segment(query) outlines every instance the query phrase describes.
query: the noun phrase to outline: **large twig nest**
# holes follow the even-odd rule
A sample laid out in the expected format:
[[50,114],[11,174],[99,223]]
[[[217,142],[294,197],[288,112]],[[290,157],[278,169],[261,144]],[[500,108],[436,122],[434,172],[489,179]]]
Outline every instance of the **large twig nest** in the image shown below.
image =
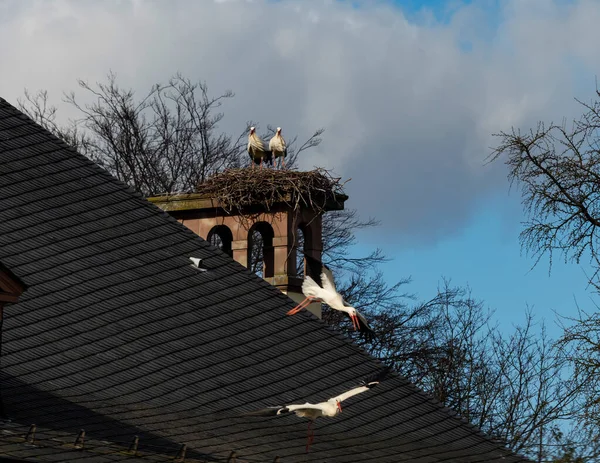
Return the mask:
[[347,198],[343,192],[343,187],[347,181],[341,184],[340,179],[333,177],[329,171],[320,168],[310,171],[277,170],[266,168],[244,168],[240,169],[229,169],[213,176],[197,187],[197,193],[210,198],[217,200],[228,213],[237,213],[242,214],[251,206],[263,206],[268,212],[275,203],[284,203],[295,210],[301,207],[307,207],[319,212],[324,212],[328,202]]

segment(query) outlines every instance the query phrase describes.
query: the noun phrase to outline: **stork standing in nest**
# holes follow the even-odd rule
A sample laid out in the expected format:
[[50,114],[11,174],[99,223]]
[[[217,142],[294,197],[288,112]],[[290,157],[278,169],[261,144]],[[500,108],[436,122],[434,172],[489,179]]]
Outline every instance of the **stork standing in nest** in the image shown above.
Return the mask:
[[285,158],[287,155],[287,148],[286,143],[284,139],[281,135],[281,127],[277,127],[276,135],[272,137],[269,143],[269,150],[275,159],[275,165],[277,168],[277,160],[281,157],[280,167],[285,168]]
[[255,164],[260,165],[261,170],[263,166],[263,160],[272,164],[272,156],[270,152],[266,148],[265,142],[257,135],[255,131],[255,127],[251,127],[250,132],[248,138],[248,143],[247,150],[249,155],[251,159],[251,165],[253,169]]

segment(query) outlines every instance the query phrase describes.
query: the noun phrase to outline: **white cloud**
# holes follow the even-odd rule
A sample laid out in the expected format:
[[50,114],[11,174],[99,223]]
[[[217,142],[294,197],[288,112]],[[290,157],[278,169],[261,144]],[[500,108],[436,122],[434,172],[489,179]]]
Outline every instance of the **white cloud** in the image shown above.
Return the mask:
[[[600,41],[600,4],[596,1],[508,0],[502,3],[496,29],[484,26],[485,16],[477,6],[460,7],[447,25],[432,21],[408,22],[402,11],[379,2],[366,2],[358,8],[332,1],[285,0],[278,2],[237,0],[219,1],[174,0],[170,1],[17,0],[0,3],[0,95],[14,103],[26,87],[31,90],[46,88],[57,103],[63,91],[76,90],[76,80],[101,81],[110,68],[118,74],[121,85],[135,87],[140,93],[178,71],[191,78],[206,80],[214,94],[232,88],[237,96],[226,104],[222,128],[238,133],[249,119],[284,127],[284,134],[307,136],[317,127],[327,127],[323,146],[304,157],[303,166],[323,165],[352,180],[348,185],[352,207],[357,207],[362,215],[383,218],[387,232],[430,240],[460,228],[483,196],[507,188],[502,168],[481,166],[493,142],[491,133],[516,125],[531,126],[538,118],[557,120],[578,113],[572,96],[589,98],[600,66],[597,45]],[[74,115],[68,107],[61,107],[64,117]]]

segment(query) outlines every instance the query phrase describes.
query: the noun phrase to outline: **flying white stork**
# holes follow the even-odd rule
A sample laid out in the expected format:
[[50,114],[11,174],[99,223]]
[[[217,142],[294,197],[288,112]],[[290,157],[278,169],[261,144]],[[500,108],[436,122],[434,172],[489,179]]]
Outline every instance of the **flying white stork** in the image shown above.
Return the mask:
[[257,135],[255,131],[255,127],[251,127],[248,139],[247,151],[251,159],[251,165],[253,169],[255,164],[260,165],[262,170],[263,160],[266,162],[272,163],[272,156],[270,152],[266,149],[265,142]]
[[277,159],[281,158],[282,167],[285,168],[285,158],[287,155],[287,148],[286,143],[284,139],[281,135],[281,127],[277,127],[276,133],[269,142],[269,150],[272,154],[275,160],[275,164],[277,167]]
[[387,375],[391,368],[387,367],[362,380],[358,386],[339,395],[331,398],[326,401],[315,404],[308,403],[300,404],[294,404],[267,408],[256,411],[243,414],[242,416],[281,416],[290,414],[294,414],[299,417],[305,418],[309,419],[308,426],[306,452],[308,452],[314,437],[313,425],[315,420],[320,417],[334,417],[342,412],[341,402],[355,395],[365,392],[379,384]]
[[294,315],[313,302],[323,302],[333,309],[344,312],[350,317],[355,331],[359,331],[368,338],[373,336],[374,334],[365,317],[355,308],[346,303],[341,295],[336,289],[332,272],[324,264],[313,258],[305,256],[308,266],[320,272],[321,286],[307,274],[302,285],[302,291],[305,296],[304,300],[294,308],[287,312],[287,315]]

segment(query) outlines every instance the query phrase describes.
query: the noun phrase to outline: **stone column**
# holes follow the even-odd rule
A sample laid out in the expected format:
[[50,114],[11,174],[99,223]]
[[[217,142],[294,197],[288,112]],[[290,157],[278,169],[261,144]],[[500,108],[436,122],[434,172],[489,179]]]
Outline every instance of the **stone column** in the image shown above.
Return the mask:
[[233,259],[242,265],[248,268],[248,254],[247,239],[242,240],[234,240],[232,243],[232,247]]

